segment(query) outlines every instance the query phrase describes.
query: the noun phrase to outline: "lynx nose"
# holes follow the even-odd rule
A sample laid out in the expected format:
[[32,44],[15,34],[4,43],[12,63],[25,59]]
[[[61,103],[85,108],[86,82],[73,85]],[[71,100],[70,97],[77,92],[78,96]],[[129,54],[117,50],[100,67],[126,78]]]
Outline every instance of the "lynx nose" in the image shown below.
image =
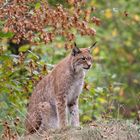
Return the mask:
[[90,68],[92,64],[90,63],[92,62],[88,62],[87,64],[89,68]]

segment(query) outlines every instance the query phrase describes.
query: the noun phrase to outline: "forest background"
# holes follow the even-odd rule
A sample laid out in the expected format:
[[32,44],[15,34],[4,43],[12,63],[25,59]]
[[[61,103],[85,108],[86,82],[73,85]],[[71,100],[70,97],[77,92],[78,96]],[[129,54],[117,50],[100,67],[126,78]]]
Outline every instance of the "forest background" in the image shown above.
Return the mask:
[[[66,1],[62,0],[49,0],[47,4],[50,11],[53,9],[57,9],[59,13],[68,11],[71,17],[74,17],[74,7],[79,6],[79,15],[81,11],[81,15],[77,17],[81,23],[80,26],[81,30],[76,25],[68,25],[71,27],[59,27],[61,30],[54,30],[55,36],[52,32],[52,24],[46,26],[46,24],[41,25],[40,17],[43,12],[43,8],[48,11],[43,6],[44,1],[30,0],[26,1],[22,0],[23,3],[17,1],[15,10],[19,10],[20,5],[24,5],[20,12],[27,13],[22,17],[18,18],[20,11],[18,15],[15,11],[11,11],[12,15],[6,13],[8,10],[8,6],[14,6],[11,1],[0,1],[0,84],[0,133],[3,129],[3,125],[8,123],[11,129],[20,133],[24,133],[24,124],[27,108],[28,99],[31,94],[36,83],[45,75],[62,59],[70,52],[74,41],[77,43],[78,47],[90,47],[96,40],[97,42],[96,48],[93,50],[92,54],[94,58],[94,63],[92,69],[87,74],[85,81],[84,89],[81,95],[79,104],[80,108],[80,118],[81,124],[94,120],[109,119],[113,118],[120,119],[139,120],[140,102],[140,46],[140,30],[140,9],[139,11],[140,4],[139,0],[116,0],[118,1],[110,0],[106,1],[102,0],[90,0],[84,1],[74,4],[77,1],[71,0]],[[32,24],[43,27],[43,33],[39,31],[42,29],[29,28],[27,32],[20,31],[22,25],[27,17],[35,14]],[[12,14],[17,15],[18,21],[14,20],[15,18]]]

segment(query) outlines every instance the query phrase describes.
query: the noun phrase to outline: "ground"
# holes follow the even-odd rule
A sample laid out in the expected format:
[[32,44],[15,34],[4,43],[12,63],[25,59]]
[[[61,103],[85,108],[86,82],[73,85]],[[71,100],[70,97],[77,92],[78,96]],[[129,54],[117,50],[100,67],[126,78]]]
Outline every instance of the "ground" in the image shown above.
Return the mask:
[[117,120],[112,120],[108,121],[95,121],[82,127],[74,128],[70,128],[70,127],[63,129],[52,130],[49,132],[43,132],[45,133],[38,135],[40,134],[29,135],[25,137],[20,138],[20,140],[140,140],[140,125],[133,123],[129,121]]

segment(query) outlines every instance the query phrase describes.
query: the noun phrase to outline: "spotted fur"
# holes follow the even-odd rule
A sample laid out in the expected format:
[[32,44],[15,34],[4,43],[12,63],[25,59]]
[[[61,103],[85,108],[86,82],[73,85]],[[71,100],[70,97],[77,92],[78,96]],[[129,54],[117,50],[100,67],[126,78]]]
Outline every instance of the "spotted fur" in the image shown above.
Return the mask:
[[[83,86],[84,82],[84,78],[87,70],[90,69],[92,62],[92,57],[90,53],[90,50],[86,48],[80,49],[75,46],[72,51],[72,53],[65,58],[59,63],[57,64],[53,70],[38,83],[33,92],[29,100],[29,104],[27,113],[26,124],[26,129],[28,133],[32,133],[36,131],[47,130],[51,128],[59,128],[67,126],[69,122],[69,124],[73,126],[79,126],[79,118],[78,103],[78,99],[79,95],[82,91]],[[68,122],[68,112],[70,115],[70,121]]]

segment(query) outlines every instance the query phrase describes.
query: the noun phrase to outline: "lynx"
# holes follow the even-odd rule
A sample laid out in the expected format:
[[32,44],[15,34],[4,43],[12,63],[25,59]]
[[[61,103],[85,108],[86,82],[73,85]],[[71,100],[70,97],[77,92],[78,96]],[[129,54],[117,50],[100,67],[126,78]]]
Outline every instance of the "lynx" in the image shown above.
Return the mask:
[[[94,42],[94,45],[90,48],[83,48],[79,49],[75,44],[70,55],[69,55],[56,65],[53,70],[38,83],[34,90],[34,91],[29,100],[29,103],[27,111],[27,115],[25,125],[26,123],[26,129],[28,133],[33,133],[38,130],[39,131],[45,130],[46,132],[48,129],[55,128],[59,128],[66,127],[68,124],[72,126],[79,126],[78,100],[78,99],[83,87],[85,74],[87,70],[91,68],[92,62],[92,57],[90,53],[91,48],[96,44]],[[69,122],[68,119],[68,115],[69,117]]]

